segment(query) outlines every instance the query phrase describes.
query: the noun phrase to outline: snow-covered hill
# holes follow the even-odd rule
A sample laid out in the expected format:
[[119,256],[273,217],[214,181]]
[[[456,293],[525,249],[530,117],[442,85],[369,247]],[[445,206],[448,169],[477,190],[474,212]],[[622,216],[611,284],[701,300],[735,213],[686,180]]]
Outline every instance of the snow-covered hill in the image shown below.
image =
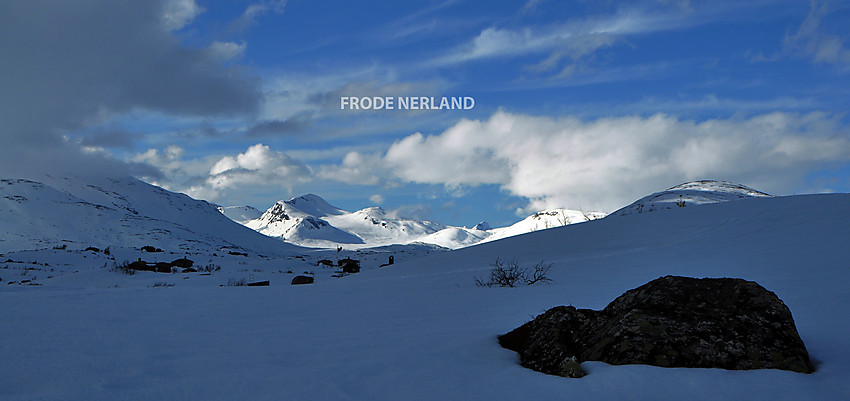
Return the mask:
[[613,216],[619,216],[685,207],[692,205],[697,205],[746,199],[756,197],[770,197],[773,196],[746,186],[725,181],[707,180],[699,180],[677,185],[666,190],[646,196],[612,213]]
[[371,207],[352,212],[342,210],[330,204],[317,195],[309,194],[302,196],[279,201],[258,218],[245,222],[234,219],[261,233],[303,246],[330,248],[341,246],[352,249],[399,244],[422,243],[433,244],[452,249],[457,249],[485,241],[491,241],[534,231],[603,218],[605,213],[595,212],[583,212],[564,209],[553,209],[542,211],[508,227],[492,228],[484,221],[472,228],[448,226],[435,222],[401,218],[389,214],[381,207]]
[[114,178],[92,178],[42,176],[37,179],[0,179],[0,252],[27,249],[61,247],[84,248],[90,246],[102,249],[109,247],[141,247],[147,245],[175,251],[200,251],[212,253],[218,250],[249,250],[266,254],[286,254],[295,251],[297,247],[275,241],[237,224],[223,215],[211,204],[193,199],[183,194],[174,193],[130,177]]
[[605,213],[599,212],[586,212],[559,208],[557,209],[548,209],[534,214],[510,226],[506,227],[496,228],[488,230],[489,236],[483,241],[492,241],[536,231],[578,223],[596,220],[605,217]]

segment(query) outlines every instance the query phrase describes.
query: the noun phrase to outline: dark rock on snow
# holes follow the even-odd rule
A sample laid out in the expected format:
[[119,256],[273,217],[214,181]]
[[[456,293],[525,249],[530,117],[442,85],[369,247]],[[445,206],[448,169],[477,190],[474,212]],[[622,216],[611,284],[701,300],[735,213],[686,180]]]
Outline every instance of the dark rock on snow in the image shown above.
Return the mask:
[[293,278],[291,282],[291,285],[312,284],[314,282],[314,278],[309,276],[298,275]]
[[796,329],[790,310],[774,293],[751,281],[728,278],[693,278],[666,276],[626,292],[600,311],[563,306],[553,308],[518,328],[499,337],[501,346],[519,353],[521,365],[540,372],[568,377],[580,377],[584,375],[579,366],[582,361],[600,361],[615,365],[630,364],[645,364],[666,367],[718,368],[736,370],[763,369],[780,369],[806,373],[814,372],[806,349]]

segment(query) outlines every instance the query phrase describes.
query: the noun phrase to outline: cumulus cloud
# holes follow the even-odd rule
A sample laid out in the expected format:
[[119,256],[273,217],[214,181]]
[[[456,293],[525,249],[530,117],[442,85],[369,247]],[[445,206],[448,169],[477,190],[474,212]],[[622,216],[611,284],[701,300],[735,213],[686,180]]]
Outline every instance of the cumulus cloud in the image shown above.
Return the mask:
[[215,200],[236,191],[269,191],[276,193],[283,189],[290,192],[296,184],[307,182],[313,178],[313,173],[310,167],[282,152],[274,150],[263,144],[255,144],[242,153],[215,157],[184,158],[185,150],[179,146],[171,145],[163,149],[149,149],[130,158],[130,162],[155,168],[159,172],[154,176],[143,176],[148,181],[171,190],[179,191],[200,199]]
[[312,173],[311,168],[281,152],[271,150],[267,145],[257,144],[250,147],[243,153],[233,156],[225,156],[217,161],[210,170],[207,182],[215,190],[251,185],[276,185],[291,188],[295,183],[308,181]]
[[337,171],[350,171],[348,179],[360,176],[375,182],[381,174],[407,182],[445,185],[449,188],[490,184],[498,185],[508,193],[530,199],[526,211],[559,206],[610,211],[646,194],[648,189],[661,189],[693,179],[728,179],[779,193],[791,190],[812,168],[850,160],[850,141],[847,127],[836,117],[821,113],[797,114],[776,112],[745,118],[714,119],[698,122],[661,114],[648,117],[630,116],[603,118],[587,121],[570,117],[558,118],[523,115],[499,111],[486,120],[462,120],[439,135],[413,134],[396,142],[382,155],[349,154]]
[[132,157],[131,161],[139,163],[146,163],[161,169],[164,173],[173,174],[184,169],[182,158],[185,152],[182,148],[176,145],[168,145],[163,151],[153,148]]
[[379,205],[383,204],[385,200],[384,196],[383,196],[379,194],[374,194],[368,199],[374,204]]
[[380,185],[386,183],[387,178],[392,172],[387,168],[385,168],[381,155],[376,153],[369,154],[353,151],[346,153],[340,165],[329,165],[321,166],[318,176],[322,178],[347,183],[363,185]]

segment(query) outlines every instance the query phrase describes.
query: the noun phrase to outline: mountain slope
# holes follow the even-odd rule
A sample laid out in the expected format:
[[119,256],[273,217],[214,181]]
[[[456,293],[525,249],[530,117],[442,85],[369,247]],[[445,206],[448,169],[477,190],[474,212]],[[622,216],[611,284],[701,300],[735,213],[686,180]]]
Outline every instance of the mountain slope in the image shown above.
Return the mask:
[[212,251],[226,248],[255,250],[269,254],[286,253],[298,248],[283,244],[256,233],[222,215],[213,205],[151,185],[130,177],[112,178],[88,178],[43,176],[37,180],[19,179],[0,179],[0,248],[4,251],[42,248],[65,245],[79,247],[94,246],[102,249],[111,246],[138,247],[149,245],[161,248]]
[[650,212],[711,203],[723,202],[762,197],[771,197],[772,195],[738,184],[726,181],[706,180],[700,180],[677,185],[666,190],[646,196],[612,213],[613,216],[620,216]]
[[488,230],[489,235],[484,241],[492,241],[509,237],[546,229],[564,226],[572,224],[596,220],[605,217],[605,214],[600,212],[587,212],[565,209],[548,209],[534,214],[510,226],[491,229]]

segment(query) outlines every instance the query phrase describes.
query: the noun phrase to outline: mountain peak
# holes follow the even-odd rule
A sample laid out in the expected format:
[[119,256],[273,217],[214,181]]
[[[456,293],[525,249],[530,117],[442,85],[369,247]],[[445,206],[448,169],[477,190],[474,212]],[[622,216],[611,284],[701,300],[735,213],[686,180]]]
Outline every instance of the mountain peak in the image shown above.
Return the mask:
[[482,221],[475,225],[472,229],[477,230],[486,231],[492,229],[492,228],[486,221]]
[[318,217],[322,217],[336,215],[340,215],[346,213],[346,212],[332,205],[319,196],[314,194],[306,194],[296,197],[295,197],[283,202],[306,214]]

